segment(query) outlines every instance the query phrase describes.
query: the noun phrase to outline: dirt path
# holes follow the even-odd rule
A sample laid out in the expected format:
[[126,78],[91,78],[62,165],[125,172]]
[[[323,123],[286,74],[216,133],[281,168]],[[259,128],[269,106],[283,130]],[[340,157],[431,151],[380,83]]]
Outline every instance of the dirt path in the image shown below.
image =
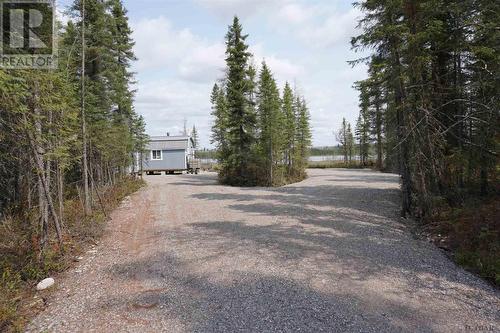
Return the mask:
[[357,170],[312,170],[307,181],[279,189],[231,188],[216,185],[215,174],[147,177],[148,187],[135,194],[113,213],[107,235],[100,245],[87,253],[77,267],[57,281],[57,290],[49,297],[49,306],[29,325],[29,331],[42,332],[376,332],[500,332],[500,294],[481,280],[457,267],[431,245],[413,238],[405,224],[397,219],[398,181],[397,176]]

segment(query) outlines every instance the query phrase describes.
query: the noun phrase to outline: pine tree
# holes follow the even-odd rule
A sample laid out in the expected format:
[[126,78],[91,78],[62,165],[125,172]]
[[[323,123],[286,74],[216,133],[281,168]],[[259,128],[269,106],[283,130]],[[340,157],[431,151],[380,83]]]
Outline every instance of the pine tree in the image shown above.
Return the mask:
[[347,125],[346,148],[348,157],[348,159],[349,164],[352,164],[353,155],[354,151],[354,138],[352,130],[351,125],[349,122]]
[[265,185],[276,186],[305,178],[309,149],[311,144],[310,117],[305,100],[299,96],[294,96],[288,82],[285,86],[282,101],[280,93],[269,67],[263,62],[257,83],[255,67],[250,64],[250,54],[245,43],[247,36],[243,36],[239,20],[235,17],[226,36],[226,75],[220,84],[214,84],[211,95],[211,112],[213,119],[211,141],[216,147],[219,171],[219,179],[222,183],[232,185]]
[[309,153],[312,141],[311,142],[312,136],[310,126],[310,116],[307,104],[304,98],[297,96],[296,99],[297,114],[296,115],[296,148],[295,153],[296,157],[295,160],[294,167],[297,179],[302,179],[306,177],[306,168],[308,164]]
[[132,51],[135,44],[132,39],[132,31],[128,23],[127,11],[123,6],[121,0],[112,0],[109,2],[111,21],[110,19],[111,45],[110,51],[112,58],[111,66],[108,67],[107,75],[109,78],[111,94],[111,100],[116,110],[117,115],[126,117],[131,117],[132,112],[133,92],[130,87],[134,80],[133,74],[130,70],[131,62],[137,59]]
[[226,58],[227,70],[226,97],[228,110],[227,133],[228,148],[230,153],[226,162],[223,166],[223,182],[234,185],[241,185],[250,184],[254,182],[252,178],[253,153],[252,148],[256,140],[255,134],[256,130],[256,114],[251,100],[254,84],[252,81],[252,70],[249,64],[250,53],[248,51],[248,46],[245,42],[247,35],[242,35],[242,27],[237,17],[234,17],[233,22],[226,36]]
[[385,82],[385,75],[382,70],[383,64],[383,59],[380,57],[372,57],[369,67],[369,80],[367,80],[368,91],[370,102],[370,113],[372,131],[375,140],[376,160],[376,166],[380,171],[383,167],[384,145],[385,132],[383,127],[384,121],[384,100],[382,82]]
[[347,164],[349,160],[349,142],[348,131],[348,124],[347,119],[343,118],[341,126],[335,133],[336,140],[338,141],[341,146],[342,156],[343,154],[344,163]]
[[265,183],[270,186],[282,183],[282,170],[278,167],[277,163],[282,161],[283,138],[282,134],[283,124],[283,117],[281,111],[281,103],[277,86],[272,74],[264,61],[259,74],[258,90],[257,95],[258,123],[260,132],[259,135],[259,151],[265,167],[263,173],[267,175]]
[[375,134],[383,133],[382,137],[377,139],[377,156],[380,165],[382,147],[385,146],[385,163],[391,163],[396,154],[401,177],[403,194],[402,215],[412,214],[425,217],[432,216],[437,209],[436,202],[446,201],[457,205],[456,193],[480,188],[483,195],[488,193],[489,182],[497,180],[495,174],[497,142],[498,108],[499,85],[493,77],[500,63],[496,45],[499,35],[497,27],[500,5],[496,2],[478,0],[474,1],[410,0],[402,2],[394,1],[369,0],[355,3],[366,14],[359,23],[363,33],[351,40],[355,49],[371,48],[373,52],[369,68],[370,105],[375,116],[372,120]]
[[199,148],[199,138],[197,129],[196,128],[194,124],[191,133],[191,137],[193,141],[193,147],[195,150]]
[[146,147],[149,142],[149,136],[145,132],[146,123],[142,115],[138,116],[139,115],[133,115],[131,128],[134,145],[133,151],[131,153],[135,155],[136,153],[135,159],[133,162],[133,166],[135,169],[136,161],[137,159],[139,163],[139,170],[135,170],[133,171],[138,172],[141,176],[143,172],[143,167],[144,155],[146,151]]
[[211,99],[212,109],[211,114],[214,119],[212,127],[211,141],[216,147],[217,157],[220,167],[219,177],[222,181],[225,177],[224,173],[227,169],[227,166],[229,154],[228,129],[228,112],[227,101],[225,95],[225,91],[216,84],[215,83],[212,90]]
[[360,164],[363,166],[367,165],[369,158],[370,139],[369,132],[369,120],[366,115],[366,111],[361,110],[356,123],[355,133],[355,137],[358,143],[358,148],[360,160]]
[[[127,23],[126,12],[120,1],[78,0],[73,2],[70,13],[73,20],[60,30],[57,38],[59,67],[50,71],[21,70],[14,72],[0,70],[0,218],[7,210],[13,217],[12,221],[22,221],[17,227],[31,239],[22,241],[34,245],[30,252],[43,264],[44,251],[56,236],[61,250],[67,235],[67,230],[74,225],[66,220],[70,215],[65,212],[66,199],[76,202],[85,197],[83,208],[88,206],[86,213],[90,214],[94,201],[100,201],[101,186],[111,184],[126,175],[133,163],[133,153],[143,151],[147,141],[144,120],[135,113],[132,106],[134,92],[130,86],[134,79],[129,65],[133,59],[131,33]],[[80,205],[70,205],[74,210],[70,216],[80,216],[84,213],[78,211]]]
[[287,81],[283,90],[282,107],[282,112],[284,119],[284,132],[283,138],[285,143],[284,152],[285,156],[284,157],[287,170],[287,176],[293,179],[293,160],[295,145],[295,135],[297,123],[296,122],[296,116],[294,108],[294,99],[293,92]]

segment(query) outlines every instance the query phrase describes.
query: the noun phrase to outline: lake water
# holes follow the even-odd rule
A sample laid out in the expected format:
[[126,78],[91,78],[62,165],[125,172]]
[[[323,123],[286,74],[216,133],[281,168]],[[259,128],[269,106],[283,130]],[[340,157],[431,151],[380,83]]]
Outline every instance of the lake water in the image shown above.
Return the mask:
[[[309,159],[310,162],[334,161],[343,161],[343,156],[339,155],[332,155],[328,156],[310,156]],[[217,162],[215,159],[201,159],[201,163],[206,164],[213,164]],[[353,156],[353,160],[359,160],[359,156]]]

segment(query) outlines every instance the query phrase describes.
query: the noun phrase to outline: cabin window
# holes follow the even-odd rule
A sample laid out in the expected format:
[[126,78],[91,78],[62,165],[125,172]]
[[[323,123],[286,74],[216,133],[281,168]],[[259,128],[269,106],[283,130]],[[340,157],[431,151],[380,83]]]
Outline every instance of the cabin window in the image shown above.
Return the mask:
[[160,150],[152,150],[151,153],[151,159],[154,160],[162,160],[162,151]]

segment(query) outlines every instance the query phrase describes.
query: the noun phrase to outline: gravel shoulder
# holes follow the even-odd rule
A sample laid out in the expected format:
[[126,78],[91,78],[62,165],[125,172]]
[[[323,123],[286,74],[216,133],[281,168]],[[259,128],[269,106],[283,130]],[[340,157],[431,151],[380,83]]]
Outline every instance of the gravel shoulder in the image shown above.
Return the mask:
[[75,267],[57,278],[55,290],[47,293],[48,305],[26,329],[30,332],[337,332],[500,332],[500,293],[482,280],[456,266],[432,245],[412,236],[410,222],[398,219],[399,195],[397,176],[364,170],[310,170],[308,180],[281,188],[234,188],[216,185],[216,174],[145,177],[149,185],[125,200],[113,214],[104,239],[94,248],[89,250]]

